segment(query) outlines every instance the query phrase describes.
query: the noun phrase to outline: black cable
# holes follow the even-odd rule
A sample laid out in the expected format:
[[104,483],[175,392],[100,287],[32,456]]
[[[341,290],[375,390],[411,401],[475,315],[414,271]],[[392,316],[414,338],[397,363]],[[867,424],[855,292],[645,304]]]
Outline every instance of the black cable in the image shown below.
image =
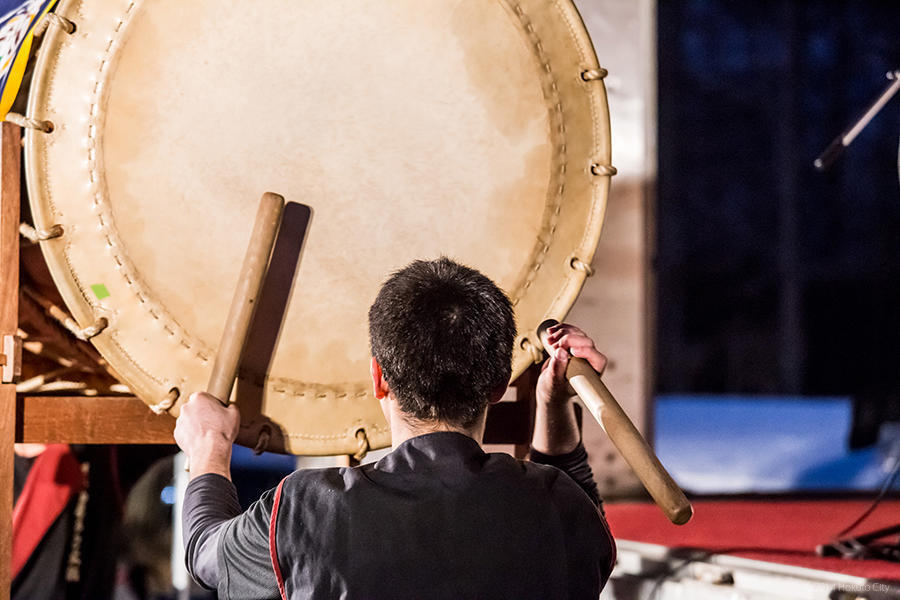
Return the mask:
[[850,525],[832,537],[834,542],[840,542],[840,538],[854,529],[867,518],[868,518],[881,502],[892,487],[895,480],[900,472],[900,455],[894,457],[894,464],[892,470],[887,476],[885,481],[879,493],[871,505]]

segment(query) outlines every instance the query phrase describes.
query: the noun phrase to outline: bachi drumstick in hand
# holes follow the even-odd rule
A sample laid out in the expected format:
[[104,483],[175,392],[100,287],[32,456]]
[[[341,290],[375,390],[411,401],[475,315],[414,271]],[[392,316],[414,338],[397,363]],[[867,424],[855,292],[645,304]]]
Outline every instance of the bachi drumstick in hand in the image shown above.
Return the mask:
[[[571,356],[566,371],[566,378],[590,412],[601,426],[655,501],[672,523],[679,525],[687,523],[693,515],[692,507],[681,489],[670,476],[632,422],[601,380],[597,373],[585,359]],[[549,318],[539,325],[538,334],[545,348],[551,348],[546,337],[548,328],[559,323]]]
[[[275,193],[267,192],[262,196],[254,224],[249,245],[246,253],[214,363],[206,391],[224,405],[228,405],[241,356],[241,352],[246,340],[254,310],[264,282],[270,256],[281,221],[285,202],[283,197]],[[185,470],[190,471],[190,461],[188,456],[185,461]]]
[[283,197],[275,193],[267,192],[262,196],[250,240],[212,370],[206,392],[216,398],[224,405],[228,405],[242,351],[249,329],[254,310],[264,282],[270,256],[281,221],[285,201]]

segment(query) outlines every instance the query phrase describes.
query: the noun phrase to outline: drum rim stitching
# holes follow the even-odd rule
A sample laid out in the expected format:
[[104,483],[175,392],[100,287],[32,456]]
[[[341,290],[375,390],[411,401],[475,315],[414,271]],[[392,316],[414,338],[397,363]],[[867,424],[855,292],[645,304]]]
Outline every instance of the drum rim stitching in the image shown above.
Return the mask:
[[[597,69],[602,69],[584,22],[571,0],[554,0],[553,4],[565,22],[571,39],[579,55],[581,67],[578,74],[579,84],[587,89],[588,104],[591,112],[592,136],[592,147],[589,158],[584,170],[589,174],[594,157],[608,154],[611,163],[612,145],[607,95],[604,80],[586,82],[582,80],[581,73],[584,68],[592,68],[596,61]],[[592,182],[591,189],[593,200],[589,213],[589,219],[582,232],[581,240],[572,253],[588,266],[596,253],[597,243],[592,244],[589,262],[580,253],[595,237],[592,233],[595,229],[594,223],[599,220],[598,234],[602,229],[609,195],[610,177],[602,177],[599,182]],[[587,277],[587,272],[568,268],[569,274],[548,308],[548,314],[561,320],[565,314],[551,314],[559,304],[561,300],[570,295],[573,287],[576,295],[583,286]],[[590,53],[581,42],[586,39],[590,45]],[[570,266],[571,255],[566,260],[566,267]],[[573,23],[577,16],[579,28]],[[598,194],[603,201],[597,202]]]
[[[590,166],[595,156],[608,153],[611,157],[611,134],[609,123],[608,103],[605,86],[602,80],[587,82],[581,80],[581,73],[585,67],[590,68],[596,62],[597,68],[601,68],[592,43],[578,12],[571,0],[554,0],[553,4],[559,17],[565,22],[571,43],[577,52],[581,66],[577,75],[581,86],[587,90],[586,96],[591,115],[592,132],[590,156],[583,170],[589,173]],[[572,255],[580,255],[588,242],[595,241],[590,254],[593,259],[605,215],[609,189],[609,177],[605,177],[599,184],[590,185],[592,198],[588,221],[583,229],[579,244],[566,259],[567,274],[560,288],[547,308],[547,314],[562,319],[565,314],[558,314],[557,308],[562,300],[575,294],[582,288],[587,277],[587,272],[569,268]],[[516,338],[523,351],[522,356],[523,362],[534,357],[534,353],[520,345],[526,341],[530,343],[531,332],[520,332]],[[604,147],[603,138],[604,129],[607,134],[607,143],[608,149]],[[597,236],[593,235],[598,218],[600,223]],[[514,11],[517,15],[525,12],[517,2],[516,6],[521,11]],[[580,27],[576,27],[573,20],[577,14]],[[586,53],[587,49],[583,43],[587,39],[591,51]],[[530,274],[529,286],[536,274],[536,270]],[[514,372],[517,361],[515,354],[513,360]],[[554,92],[559,92],[554,84]],[[602,202],[597,202],[598,194]]]
[[[287,433],[281,430],[281,437],[292,439],[317,440],[325,441],[336,440],[346,440],[356,442],[356,431],[361,428],[364,428],[368,434],[372,432],[382,434],[390,431],[389,426],[372,423],[367,423],[363,421],[354,421],[349,429],[338,434],[316,434],[294,433]],[[250,431],[256,430],[258,426],[258,421],[253,421],[245,425],[243,423],[240,427],[241,430]],[[275,427],[281,428],[275,423]]]
[[[571,0],[553,0],[558,12],[562,15],[569,30],[570,38],[577,41],[583,39],[583,32],[586,31],[582,21],[580,29],[576,29],[572,21],[572,9],[578,10],[573,5]],[[596,146],[596,141],[602,138],[603,131],[599,125],[600,121],[597,111],[597,96],[592,93],[588,93],[589,103],[591,109],[594,145]],[[588,63],[592,63],[591,56],[586,55],[585,49],[581,44],[575,43],[580,59],[580,63],[584,66],[581,68],[592,68]],[[599,63],[599,59],[596,55],[596,51],[592,49],[593,58],[597,60],[597,69],[604,69]],[[605,84],[600,80],[601,86],[602,84],[605,97]],[[598,82],[581,82],[587,84],[595,84]],[[581,80],[581,71],[577,75]],[[595,152],[590,153],[593,156]]]
[[[541,40],[536,31],[532,22],[521,3],[504,0],[520,23],[521,32],[525,33],[540,67],[538,70],[542,81],[542,95],[550,91],[549,97],[544,97],[553,144],[551,162],[551,175],[544,198],[552,195],[552,199],[545,200],[545,210],[541,225],[546,217],[547,237],[539,236],[534,245],[529,258],[530,264],[524,279],[509,295],[513,306],[517,306],[535,279],[545,260],[556,233],[564,193],[568,159],[566,140],[566,124],[557,79]],[[546,231],[542,226],[541,231]]]
[[[351,398],[360,398],[370,396],[368,389],[364,389],[360,388],[356,391],[350,391],[334,392],[334,386],[325,384],[310,382],[302,382],[302,386],[296,386],[297,380],[281,377],[268,377],[263,381],[271,392],[296,397],[309,396],[313,398],[330,398],[334,399]],[[251,381],[251,379],[244,376],[239,375],[238,379],[244,381]],[[323,394],[322,389],[328,390]],[[251,382],[257,385],[262,384]],[[274,387],[279,385],[283,387]]]
[[[611,149],[612,143],[609,122],[608,102],[605,83],[602,78],[595,81],[582,81],[582,83],[599,89],[598,93],[587,93],[591,114],[591,121],[593,129],[593,146],[588,162],[587,169],[589,173],[595,157],[604,153],[600,152],[602,145],[597,143],[605,138],[608,140],[609,149],[607,162],[612,165]],[[574,7],[571,0],[553,0],[557,10],[562,14],[573,40],[579,40],[583,38],[576,29],[572,21],[573,17],[571,12]],[[593,58],[597,61],[596,68],[600,70],[607,70],[601,66],[592,42],[592,56],[586,55],[585,48],[580,44],[576,43],[581,65],[585,68],[592,69]],[[609,190],[609,177],[608,175],[602,193],[605,197],[602,207],[598,211],[596,202],[592,203],[591,218],[595,218],[597,212],[600,212],[601,231],[604,219]],[[583,249],[591,237],[589,233],[593,229],[589,223],[583,232],[581,241],[577,250]],[[580,260],[589,266],[596,251],[596,243],[591,253],[591,260],[586,260],[577,251],[572,253],[578,256]],[[602,96],[607,109],[606,111],[600,110],[598,104],[599,100],[598,96]],[[603,136],[603,129],[600,124],[606,120],[607,136]],[[562,294],[562,290],[553,301],[558,302]],[[561,6],[561,2],[565,3],[568,8]],[[587,273],[581,280],[582,286]],[[581,72],[577,75],[581,80]],[[580,25],[585,28],[582,20]],[[591,193],[597,193],[595,188]]]
[[[147,313],[156,321],[162,324],[170,337],[177,337],[177,344],[191,353],[204,364],[208,363],[211,350],[189,333],[145,286],[138,275],[137,268],[121,250],[122,246],[118,233],[112,225],[112,209],[104,176],[97,156],[102,145],[96,135],[101,129],[106,115],[99,115],[99,109],[109,76],[109,66],[118,48],[117,41],[131,23],[138,1],[129,2],[119,17],[101,56],[96,70],[97,78],[94,82],[89,105],[88,138],[88,171],[90,182],[94,188],[92,195],[92,203],[97,212],[97,218],[108,249],[113,258],[120,267],[125,282]],[[135,367],[159,385],[166,383],[154,376],[116,341],[115,345]],[[168,332],[174,328],[174,336]],[[85,297],[89,305],[94,305]]]
[[[593,129],[593,146],[587,167],[589,174],[595,157],[603,154],[602,149],[602,140],[606,139],[609,147],[607,161],[611,166],[612,158],[612,142],[609,122],[608,102],[605,83],[602,78],[592,81],[582,81],[583,84],[600,89],[597,93],[588,93]],[[590,253],[590,259],[586,260],[579,250],[583,249],[590,240],[589,232],[593,230],[592,223],[588,223],[583,232],[580,244],[573,256],[588,268],[584,271],[573,269],[581,274],[579,285],[583,285],[585,280],[594,273],[591,264],[596,253],[597,243]],[[596,202],[592,203],[591,220],[598,218],[599,212],[600,230],[604,221],[610,186],[610,174],[601,184],[604,201],[598,210]],[[566,14],[566,23],[574,40],[581,39],[576,33],[571,14],[560,6],[560,0],[553,0],[558,9]],[[591,57],[585,54],[585,48],[577,44],[582,66],[593,69]],[[601,65],[591,41],[593,58],[597,61],[596,69],[602,72],[607,70]],[[603,96],[603,103],[608,107],[606,111],[601,110],[599,104],[599,96]],[[606,121],[607,136],[603,136],[602,121]],[[592,184],[592,195],[597,193],[597,184]],[[558,302],[562,294],[562,290],[553,301]]]
[[[358,420],[353,422],[351,429],[332,434],[315,434],[299,432],[285,432],[275,421],[271,422],[279,428],[282,438],[302,440],[318,441],[339,440],[356,441],[355,433],[360,427],[364,427],[369,434],[387,434],[391,428],[386,424],[379,424],[375,421]],[[370,396],[369,391],[361,389],[355,392],[337,392],[333,390],[323,393],[315,389],[297,389],[293,391],[283,388],[275,388],[274,386],[281,382],[293,382],[297,381],[285,378],[267,378],[266,384],[269,391],[294,398],[326,399],[332,401],[346,399],[350,401]],[[242,430],[253,430],[257,427],[258,419],[241,425]],[[303,383],[302,386],[313,387],[332,387],[313,383]],[[264,419],[271,419],[273,415],[265,414]],[[373,441],[372,435],[368,440]]]
[[[355,432],[358,427],[351,427],[351,430],[340,434],[326,435],[320,435],[297,433],[283,433],[282,437],[292,439],[315,440],[337,440],[341,439],[356,442]],[[389,427],[374,425],[365,425],[366,434],[373,432],[378,433],[385,433],[390,431]],[[371,441],[371,437],[368,439]]]
[[[93,314],[101,311],[103,307],[99,307],[92,303],[86,293],[87,288],[83,283],[80,277],[76,272],[72,264],[70,257],[69,248],[71,244],[71,237],[61,239],[65,240],[65,245],[61,253],[66,264],[67,269],[75,284],[77,290],[80,294],[85,305],[88,306]],[[142,373],[151,381],[157,385],[164,385],[165,382],[145,369],[143,366],[136,362],[135,358],[119,343],[116,334],[117,329],[108,327],[107,336],[104,337],[108,342],[116,347],[123,357],[127,359],[131,365]],[[106,316],[111,325],[114,321],[110,316]],[[76,319],[73,313],[73,319]]]
[[[88,160],[88,176],[91,185],[94,189],[91,194],[93,207],[98,211],[97,216],[107,247],[114,259],[123,268],[123,276],[130,288],[134,275],[134,269],[130,262],[123,258],[117,250],[121,246],[117,235],[110,237],[110,228],[106,225],[104,210],[111,212],[111,206],[105,206],[103,190],[105,186],[105,179],[99,171],[97,155],[100,145],[96,137],[99,124],[98,111],[100,98],[104,90],[107,77],[110,56],[118,34],[130,20],[137,2],[132,0],[127,6],[123,14],[119,18],[101,57],[100,62],[96,70],[97,78],[94,82],[89,105],[87,129],[89,143],[87,148]],[[116,347],[123,357],[137,370],[158,386],[171,383],[150,372],[119,342],[116,329],[109,329],[108,343]],[[85,287],[76,273],[70,259],[69,248],[71,244],[67,242],[63,253],[68,268],[86,304],[95,312],[98,308],[87,295]],[[144,302],[143,297],[136,291],[139,301]],[[178,323],[172,318],[173,323],[180,328]]]

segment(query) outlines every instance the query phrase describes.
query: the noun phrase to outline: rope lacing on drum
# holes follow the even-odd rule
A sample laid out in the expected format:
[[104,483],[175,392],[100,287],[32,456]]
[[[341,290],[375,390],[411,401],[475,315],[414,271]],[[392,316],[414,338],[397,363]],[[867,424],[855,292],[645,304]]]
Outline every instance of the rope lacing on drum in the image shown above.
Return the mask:
[[260,455],[266,451],[271,437],[271,430],[268,425],[264,425],[260,430],[257,441],[253,449],[254,455]]
[[180,395],[180,390],[177,388],[172,388],[160,402],[149,406],[150,410],[156,414],[159,415],[166,413],[174,406]]
[[617,168],[611,165],[600,164],[598,163],[593,163],[590,167],[591,173],[596,176],[612,176],[617,174]]
[[33,243],[54,239],[62,236],[64,231],[61,225],[56,224],[47,229],[37,229],[27,223],[20,223],[19,231],[21,235]]
[[543,361],[544,357],[543,351],[534,344],[526,337],[521,340],[520,345],[521,348],[530,354],[532,360],[535,364],[539,363]]
[[608,75],[608,71],[604,68],[600,68],[596,69],[587,69],[581,72],[581,77],[583,81],[591,81],[602,80]]
[[42,120],[31,118],[15,112],[8,112],[5,118],[5,120],[21,127],[32,129],[48,133],[52,132],[54,127],[52,122],[48,120]]
[[67,313],[62,309],[51,302],[35,294],[26,287],[22,285],[21,291],[28,295],[40,305],[43,310],[77,338],[83,341],[88,341],[100,333],[108,326],[109,322],[106,317],[100,317],[91,325],[83,328],[76,322],[74,318]]
[[[108,321],[105,317],[101,317],[92,325],[82,328],[79,325],[71,316],[67,315],[55,306],[53,306],[54,311],[50,313],[69,331],[79,339],[83,341],[88,341],[103,331],[108,325]],[[53,314],[58,310],[60,314]]]
[[88,341],[103,331],[108,325],[108,319],[104,317],[101,317],[96,320],[94,324],[83,328],[79,328],[77,323],[70,317],[64,324],[75,336],[84,341]]
[[55,13],[50,12],[46,14],[36,25],[33,31],[33,35],[38,37],[44,34],[50,24],[52,24],[62,29],[65,33],[70,34],[74,33],[75,29],[75,24],[70,20]]
[[357,462],[361,462],[367,454],[370,449],[369,441],[366,434],[365,429],[361,428],[356,431],[355,435],[358,446],[357,452],[353,454],[353,457]]
[[569,266],[573,269],[584,273],[588,277],[592,276],[594,272],[592,267],[588,264],[576,256],[573,256],[569,262]]

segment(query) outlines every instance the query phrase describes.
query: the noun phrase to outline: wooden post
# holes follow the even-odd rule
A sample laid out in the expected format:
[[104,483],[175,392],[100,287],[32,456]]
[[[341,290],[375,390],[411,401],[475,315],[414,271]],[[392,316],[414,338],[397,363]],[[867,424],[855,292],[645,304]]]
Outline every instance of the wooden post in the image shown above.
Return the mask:
[[[0,336],[16,335],[18,323],[19,243],[21,136],[19,127],[3,121],[0,143]],[[10,596],[12,547],[12,526],[16,393],[15,382],[0,382],[0,600],[8,600]],[[7,365],[13,361],[14,357],[4,356]]]
[[532,365],[512,384],[515,388],[516,402],[524,411],[526,418],[523,429],[519,434],[524,436],[523,440],[518,440],[514,448],[514,456],[519,459],[526,459],[529,453],[531,441],[534,429],[534,418],[536,399],[536,385],[540,372],[540,365]]
[[21,443],[68,444],[173,444],[174,418],[168,414],[158,415],[151,412],[143,402],[134,396],[118,397],[28,396],[21,395],[16,402],[16,441]]

